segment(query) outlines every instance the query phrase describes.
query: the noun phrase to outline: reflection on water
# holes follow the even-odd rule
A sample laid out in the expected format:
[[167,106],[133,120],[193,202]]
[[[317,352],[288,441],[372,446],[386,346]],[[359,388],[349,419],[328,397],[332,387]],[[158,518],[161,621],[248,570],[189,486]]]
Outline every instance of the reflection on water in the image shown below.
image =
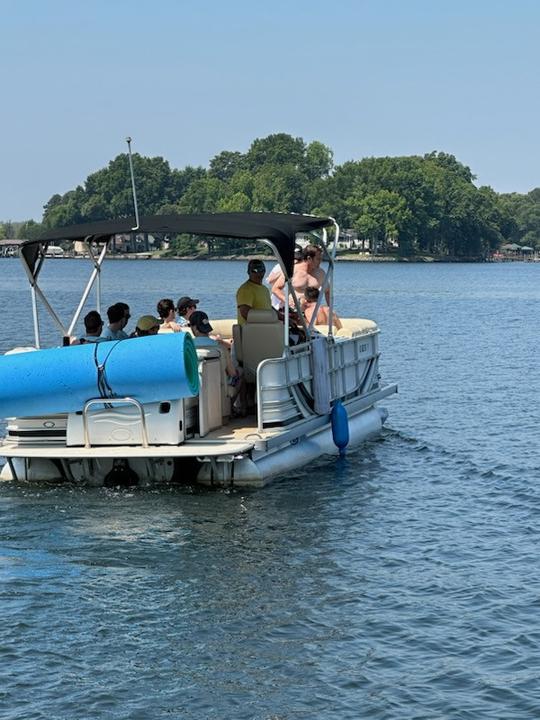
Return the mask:
[[[4,484],[0,487],[0,594],[3,622],[0,649],[0,705],[8,718],[294,718],[533,718],[540,704],[537,559],[540,462],[537,449],[538,407],[533,394],[539,383],[535,319],[539,313],[539,265],[432,266],[342,265],[337,267],[339,313],[374,317],[380,324],[384,379],[399,382],[400,394],[388,402],[389,423],[381,438],[349,453],[342,461],[326,457],[258,492],[233,492],[170,488],[123,492],[69,487]],[[234,314],[234,288],[244,279],[244,263],[143,263],[116,262],[105,279],[106,305],[120,298],[132,303],[133,315],[149,311],[160,296],[196,295],[212,317]],[[2,349],[32,340],[27,290],[13,260],[0,261],[0,300],[13,310],[7,333],[1,336]],[[75,261],[56,261],[46,282],[63,313],[73,304],[82,265]],[[141,266],[145,273],[144,290],[139,291]]]

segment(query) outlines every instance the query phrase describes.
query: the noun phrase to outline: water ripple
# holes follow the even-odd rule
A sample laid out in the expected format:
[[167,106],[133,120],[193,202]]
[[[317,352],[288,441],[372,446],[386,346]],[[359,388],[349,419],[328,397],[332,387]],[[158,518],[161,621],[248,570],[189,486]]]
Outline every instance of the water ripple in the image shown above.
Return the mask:
[[[12,720],[162,719],[331,720],[502,720],[536,719],[540,706],[540,585],[538,563],[540,492],[537,432],[540,410],[531,393],[540,381],[535,324],[523,321],[523,302],[531,319],[540,313],[540,265],[525,267],[338,267],[340,293],[336,305],[343,314],[361,312],[380,321],[383,373],[400,384],[400,395],[390,403],[389,426],[379,439],[340,458],[326,457],[258,492],[214,491],[170,487],[122,492],[77,487],[2,483],[0,487],[0,717]],[[150,264],[148,285],[134,302],[134,314],[143,313],[166,288],[192,287],[191,263]],[[221,312],[224,265],[200,264],[200,281],[213,290],[206,307]],[[132,291],[137,265],[126,262],[114,277],[114,295]],[[75,283],[46,279],[61,308],[72,302]]]

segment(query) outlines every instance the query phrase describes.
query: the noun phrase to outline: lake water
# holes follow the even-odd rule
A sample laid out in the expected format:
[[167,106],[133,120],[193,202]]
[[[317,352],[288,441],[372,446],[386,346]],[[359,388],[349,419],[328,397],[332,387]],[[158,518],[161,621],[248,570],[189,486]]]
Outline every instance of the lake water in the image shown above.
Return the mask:
[[[538,561],[540,502],[538,322],[540,317],[540,264],[427,265],[338,263],[336,308],[341,315],[373,317],[380,325],[383,379],[398,382],[401,393],[384,403],[391,413],[383,437],[349,453],[342,462],[328,457],[257,492],[233,492],[167,488],[129,492],[2,483],[0,492],[0,719],[16,720],[163,718],[265,720],[379,718],[383,720],[520,719],[540,717],[540,585]],[[196,296],[212,318],[234,315],[234,289],[245,277],[245,262],[117,261],[104,272],[104,305],[127,299],[134,315],[152,312],[159,297]],[[17,260],[0,260],[0,301],[4,312],[0,351],[33,341],[29,291]],[[43,283],[64,315],[74,306],[87,265],[80,260],[50,261]]]

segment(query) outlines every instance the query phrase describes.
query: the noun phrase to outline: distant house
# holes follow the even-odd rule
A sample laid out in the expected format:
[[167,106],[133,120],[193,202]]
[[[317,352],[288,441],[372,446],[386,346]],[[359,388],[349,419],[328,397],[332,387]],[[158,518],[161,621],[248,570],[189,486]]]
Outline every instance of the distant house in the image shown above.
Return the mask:
[[350,228],[346,229],[343,229],[340,233],[338,241],[338,248],[351,250],[352,249],[359,247],[360,243],[359,239],[358,234],[355,229]]
[[158,239],[152,234],[144,232],[133,232],[114,236],[110,248],[112,253],[130,254],[145,253],[153,252],[163,246],[163,241]]
[[[168,249],[169,245],[169,241],[160,240],[148,233],[138,232],[133,232],[114,235],[109,245],[109,252],[113,254],[120,254],[122,255],[151,253],[160,248]],[[86,243],[82,241],[75,241],[73,251],[76,256],[86,256],[88,253]]]
[[48,245],[45,252],[45,257],[51,258],[52,257],[64,257],[65,255],[63,248],[59,246],[53,245]]
[[500,249],[503,254],[510,255],[516,255],[521,252],[522,248],[521,246],[515,243],[509,243],[502,245]]
[[18,253],[20,247],[25,240],[19,239],[5,239],[0,241],[0,257],[16,257]]

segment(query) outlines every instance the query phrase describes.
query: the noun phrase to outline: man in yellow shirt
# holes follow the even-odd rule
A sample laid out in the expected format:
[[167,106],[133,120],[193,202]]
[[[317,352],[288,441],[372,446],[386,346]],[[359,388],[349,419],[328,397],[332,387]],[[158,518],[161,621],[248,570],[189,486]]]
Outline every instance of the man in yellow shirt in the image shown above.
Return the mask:
[[237,306],[238,310],[237,315],[239,325],[244,325],[247,319],[248,312],[252,309],[268,310],[272,309],[270,293],[267,287],[263,285],[263,280],[265,272],[265,263],[261,260],[255,259],[249,261],[247,270],[248,274],[248,280],[241,285],[236,294]]

